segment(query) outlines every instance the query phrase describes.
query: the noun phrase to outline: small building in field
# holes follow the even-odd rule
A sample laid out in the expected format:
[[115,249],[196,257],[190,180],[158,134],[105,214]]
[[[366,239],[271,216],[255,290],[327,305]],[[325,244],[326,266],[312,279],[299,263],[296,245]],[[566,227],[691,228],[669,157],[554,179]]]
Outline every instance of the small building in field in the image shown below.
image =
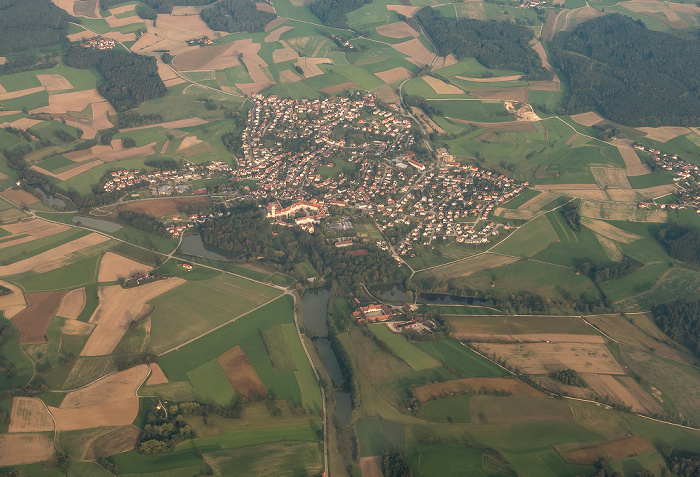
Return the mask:
[[353,313],[353,317],[356,318],[358,323],[375,322],[385,321],[390,319],[394,316],[386,305],[382,303],[383,304],[373,304],[365,307],[361,307]]

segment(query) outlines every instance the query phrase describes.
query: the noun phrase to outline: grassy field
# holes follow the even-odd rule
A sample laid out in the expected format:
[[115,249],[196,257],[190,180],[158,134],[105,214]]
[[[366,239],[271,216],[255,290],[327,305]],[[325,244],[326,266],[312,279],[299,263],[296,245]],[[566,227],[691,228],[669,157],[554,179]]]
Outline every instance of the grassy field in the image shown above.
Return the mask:
[[411,344],[400,334],[394,333],[383,324],[375,324],[369,326],[370,331],[379,339],[385,343],[390,348],[394,354],[398,356],[412,368],[417,371],[435,367],[439,365],[439,362],[428,354],[421,351]]
[[428,343],[416,343],[416,347],[431,355],[444,364],[454,369],[466,377],[496,377],[509,376],[508,372],[487,360],[455,340],[442,340]]
[[0,326],[9,325],[11,330],[8,337],[4,343],[0,346],[0,350],[8,363],[13,363],[17,373],[12,377],[5,375],[0,382],[0,390],[7,390],[26,385],[32,376],[33,369],[32,364],[23,352],[19,343],[19,331],[12,321],[0,317]]
[[152,303],[156,307],[152,317],[151,341],[148,346],[153,352],[161,353],[242,314],[280,294],[278,290],[244,279],[229,275],[221,274],[211,280],[189,281],[155,299]]
[[[96,282],[99,265],[100,256],[97,254],[80,260],[55,270],[40,274],[29,273],[14,277],[11,280],[19,286],[26,292],[34,292],[76,288]],[[109,248],[110,244],[108,242],[104,244],[104,249]]]
[[294,357],[290,344],[297,340],[296,329],[291,323],[286,323],[268,328],[262,331],[262,336],[267,350],[273,365],[275,369],[296,371],[297,369]]
[[159,363],[170,380],[177,381],[187,380],[187,373],[212,360],[235,345],[240,345],[267,389],[280,399],[293,401],[296,406],[303,406],[314,411],[321,408],[319,388],[299,341],[288,342],[298,371],[274,369],[261,335],[261,331],[273,326],[293,322],[291,297],[283,297],[269,304],[232,323],[227,324],[214,333],[209,334],[160,357]]
[[236,400],[236,394],[227,377],[216,360],[212,360],[197,368],[187,373],[189,380],[200,399],[204,402],[213,402],[220,405],[225,406],[233,404]]
[[46,237],[34,240],[33,241],[0,249],[0,264],[4,265],[16,262],[39,254],[89,234],[90,232],[78,229],[71,229],[60,233]]
[[531,199],[536,197],[541,194],[541,192],[533,189],[527,189],[514,198],[502,205],[503,208],[512,209],[517,209]]
[[542,215],[531,221],[519,228],[505,240],[492,249],[495,253],[524,257],[532,257],[552,243],[558,240],[556,232],[551,226],[546,216]]
[[295,264],[294,269],[304,278],[310,278],[317,277],[318,274],[309,261],[305,261],[300,263]]
[[455,333],[488,334],[498,334],[503,335],[537,333],[568,334],[579,334],[583,335],[596,334],[595,330],[576,317],[560,317],[531,315],[526,317],[500,316],[461,316],[457,315],[445,317]]
[[467,423],[471,422],[469,403],[470,396],[465,395],[461,396],[450,396],[430,401],[421,405],[421,417],[427,420],[438,422],[448,422]]

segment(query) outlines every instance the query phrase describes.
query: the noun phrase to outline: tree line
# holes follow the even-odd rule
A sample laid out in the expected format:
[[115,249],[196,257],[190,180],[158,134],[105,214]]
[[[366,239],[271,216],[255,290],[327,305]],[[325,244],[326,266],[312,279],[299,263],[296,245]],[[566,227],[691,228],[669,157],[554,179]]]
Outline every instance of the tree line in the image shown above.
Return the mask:
[[659,232],[659,240],[665,247],[670,256],[678,260],[691,263],[700,263],[700,232],[684,225],[672,224]]
[[59,64],[60,57],[57,55],[45,55],[41,56],[33,55],[25,55],[10,59],[4,64],[0,66],[0,75],[4,75],[18,73],[20,72],[53,68]]
[[146,214],[125,210],[118,212],[117,217],[118,221],[153,234],[168,237],[170,236],[163,223],[157,219]]
[[[210,4],[215,2],[217,0],[142,0],[141,3],[145,4],[150,9],[154,10],[158,13],[163,14],[171,14],[174,6],[201,6]],[[125,2],[122,0],[100,0],[100,7],[103,9],[109,9]]]
[[652,307],[652,312],[656,325],[667,335],[674,340],[690,349],[696,356],[700,357],[700,301],[675,300],[669,303],[657,304]]
[[70,22],[80,22],[49,0],[0,0],[0,55],[6,55],[26,50],[65,43],[68,41],[66,36]]
[[694,126],[700,122],[700,77],[697,72],[697,66],[700,62],[700,40],[683,38],[672,34],[648,30],[640,20],[635,21],[625,15],[611,14],[581,23],[574,31],[558,33],[550,44],[552,64],[568,78],[570,89],[562,102],[561,113],[572,114],[594,110],[613,121],[630,126]]
[[442,17],[439,11],[432,8],[424,8],[415,14],[426,33],[436,46],[441,57],[452,53],[459,59],[474,58],[480,63],[490,69],[507,69],[523,72],[526,80],[552,80],[552,73],[545,69],[539,56],[529,45],[534,35],[530,28],[505,22],[466,19],[452,20]]
[[347,28],[347,19],[346,14],[358,9],[364,5],[372,3],[372,0],[317,0],[310,4],[309,8],[313,14],[317,16],[321,21],[325,25],[341,28]]
[[550,377],[564,384],[580,387],[587,387],[587,383],[581,377],[574,369],[564,369],[562,370],[557,370],[551,373],[550,372]]
[[74,45],[65,49],[63,59],[66,65],[73,68],[84,69],[96,68],[106,81],[98,87],[99,93],[112,104],[117,111],[121,112],[137,107],[144,101],[161,97],[167,95],[167,89],[159,75],[155,58],[142,56],[134,53],[114,50],[96,50]]
[[572,202],[568,202],[560,208],[560,212],[572,230],[576,232],[581,232],[582,230],[581,217],[577,206],[575,206]]
[[275,13],[268,12],[257,9],[255,3],[249,0],[222,0],[212,7],[203,9],[200,14],[201,18],[211,29],[216,31],[237,32],[261,32],[268,23],[278,17]]

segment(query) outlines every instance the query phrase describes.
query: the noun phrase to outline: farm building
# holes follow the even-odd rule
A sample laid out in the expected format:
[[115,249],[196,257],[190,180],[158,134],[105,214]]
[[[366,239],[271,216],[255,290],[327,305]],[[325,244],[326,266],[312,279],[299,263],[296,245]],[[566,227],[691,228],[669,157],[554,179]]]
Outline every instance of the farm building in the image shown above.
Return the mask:
[[385,304],[373,304],[365,307],[361,307],[353,313],[353,317],[357,318],[358,323],[385,321],[390,319],[394,316]]

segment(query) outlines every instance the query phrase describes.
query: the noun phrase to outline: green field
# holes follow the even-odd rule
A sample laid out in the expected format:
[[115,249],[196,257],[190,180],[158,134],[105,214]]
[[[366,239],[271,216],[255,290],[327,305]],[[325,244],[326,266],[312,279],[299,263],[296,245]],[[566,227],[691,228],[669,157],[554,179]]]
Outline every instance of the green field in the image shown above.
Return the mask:
[[462,374],[466,377],[501,377],[510,375],[505,370],[487,360],[468,348],[460,344],[458,341],[449,339],[426,343],[416,343],[416,347],[433,356],[441,362]]
[[221,274],[212,279],[187,282],[153,300],[152,304],[156,307],[152,317],[151,340],[148,347],[154,352],[160,353],[197,336],[242,314],[280,294],[278,290],[233,275]]
[[262,336],[267,350],[273,365],[275,369],[296,371],[297,367],[292,353],[290,344],[297,340],[296,328],[290,323],[270,327],[262,331]]
[[493,248],[493,252],[498,253],[522,257],[531,257],[543,250],[552,243],[558,240],[557,234],[550,224],[545,215],[542,215],[524,225],[511,234],[508,238]]
[[30,273],[19,276],[12,277],[11,280],[19,286],[26,292],[34,292],[76,288],[96,282],[100,259],[99,252],[107,249],[110,245],[108,241],[101,249],[93,250],[98,253],[65,266],[45,273],[38,274]]
[[0,264],[5,265],[29,258],[89,234],[91,232],[73,228],[60,233],[28,242],[0,249]]
[[421,405],[421,417],[427,420],[438,422],[448,422],[467,423],[471,422],[469,403],[470,396],[466,395],[460,396],[450,396],[426,402]]
[[294,269],[304,278],[311,278],[318,277],[318,274],[309,261],[306,261],[295,264]]
[[189,380],[200,399],[204,402],[212,402],[224,406],[232,405],[236,399],[236,394],[228,379],[216,360],[212,360],[197,368],[187,373]]
[[540,195],[542,192],[532,189],[527,189],[501,206],[504,208],[511,209],[517,209],[528,201]]
[[369,326],[370,331],[390,348],[392,352],[416,371],[432,368],[439,366],[439,362],[429,355],[421,351],[407,341],[401,334],[393,333],[388,327],[383,324],[375,324]]
[[595,330],[576,317],[567,317],[540,315],[516,316],[500,315],[478,316],[449,315],[444,317],[456,333],[490,334],[509,335],[542,333],[563,334],[577,334],[584,335],[597,334]]
[[16,373],[13,377],[4,374],[0,383],[0,390],[7,390],[26,385],[30,381],[33,372],[33,368],[32,364],[22,350],[19,343],[19,331],[12,321],[0,317],[0,326],[10,325],[10,330],[5,342],[0,346],[0,350],[8,364],[12,363]]

